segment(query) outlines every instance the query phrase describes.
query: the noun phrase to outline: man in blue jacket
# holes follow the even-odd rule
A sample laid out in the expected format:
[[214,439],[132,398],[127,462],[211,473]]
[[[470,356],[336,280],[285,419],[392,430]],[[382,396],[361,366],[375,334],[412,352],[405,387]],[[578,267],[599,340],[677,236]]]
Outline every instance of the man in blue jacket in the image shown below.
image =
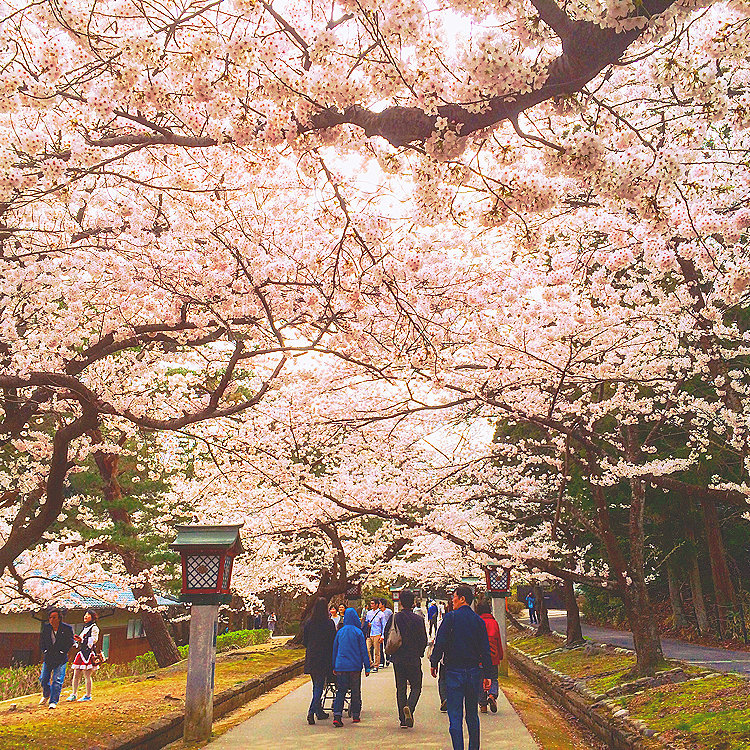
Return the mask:
[[469,750],[479,750],[479,727],[478,702],[483,690],[489,690],[493,671],[491,654],[487,631],[484,621],[470,607],[475,595],[469,586],[461,585],[456,588],[452,597],[454,611],[445,614],[438,630],[430,659],[432,676],[437,678],[439,662],[444,659],[446,686],[447,709],[449,717],[449,730],[454,750],[464,750],[463,727],[464,704],[466,713],[466,721],[469,737]]
[[370,662],[365,638],[360,626],[360,620],[355,609],[347,608],[344,614],[343,623],[336,634],[333,646],[333,668],[336,679],[336,692],[333,709],[334,718],[332,723],[336,727],[342,727],[343,702],[347,691],[351,690],[351,710],[353,723],[359,723],[362,705],[361,692],[361,673],[364,666],[366,677],[370,672]]

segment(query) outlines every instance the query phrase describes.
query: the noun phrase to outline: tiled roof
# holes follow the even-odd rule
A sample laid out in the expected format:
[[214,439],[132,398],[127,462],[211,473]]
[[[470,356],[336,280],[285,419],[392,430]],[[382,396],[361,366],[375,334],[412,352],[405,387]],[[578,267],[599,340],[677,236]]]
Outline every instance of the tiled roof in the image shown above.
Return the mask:
[[[130,589],[120,587],[110,581],[104,581],[99,583],[87,584],[85,593],[77,591],[69,591],[55,603],[68,609],[79,608],[114,608],[131,609],[137,607],[137,602]],[[159,606],[171,606],[179,604],[177,600],[157,594],[156,601]],[[101,598],[96,595],[99,591],[103,593]]]

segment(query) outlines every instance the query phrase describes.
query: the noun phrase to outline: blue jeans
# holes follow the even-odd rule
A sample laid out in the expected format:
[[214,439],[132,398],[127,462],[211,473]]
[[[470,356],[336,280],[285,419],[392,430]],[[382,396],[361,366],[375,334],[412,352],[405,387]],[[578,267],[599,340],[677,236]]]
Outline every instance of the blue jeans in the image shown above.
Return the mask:
[[463,729],[464,707],[469,739],[468,750],[479,750],[479,728],[478,701],[482,693],[482,675],[479,667],[461,669],[446,669],[447,710],[449,719],[449,730],[454,750],[464,750]]
[[344,672],[338,672],[336,676],[337,686],[333,709],[334,717],[341,717],[343,712],[343,705],[345,696],[347,691],[351,690],[351,713],[353,718],[359,718],[362,706],[361,691],[361,681],[362,671],[346,671]]
[[50,703],[58,704],[65,676],[67,663],[64,663],[52,669],[46,662],[43,662],[40,680],[44,697],[49,699]]
[[310,675],[312,683],[312,698],[309,709],[309,713],[313,713],[319,716],[319,715],[323,713],[321,702],[327,680],[328,675],[324,673],[315,673]]

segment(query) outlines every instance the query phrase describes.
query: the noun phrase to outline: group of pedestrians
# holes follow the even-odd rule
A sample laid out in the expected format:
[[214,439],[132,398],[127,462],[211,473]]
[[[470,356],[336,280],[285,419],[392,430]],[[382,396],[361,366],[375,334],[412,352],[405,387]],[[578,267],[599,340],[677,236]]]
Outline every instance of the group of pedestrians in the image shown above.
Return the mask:
[[[328,608],[324,597],[317,601],[311,615],[303,625],[303,642],[306,647],[305,671],[312,679],[312,698],[307,716],[308,724],[331,718],[323,709],[322,700],[327,685],[335,684],[333,707],[333,727],[342,727],[345,698],[350,693],[350,711],[353,723],[361,722],[362,702],[362,672],[365,676],[388,663],[381,657],[381,644],[393,663],[399,724],[405,730],[414,726],[414,717],[422,689],[422,658],[428,645],[428,634],[424,617],[414,612],[415,593],[402,589],[400,596],[401,610],[394,615],[385,599],[373,599],[360,617],[354,608]],[[485,601],[479,604],[475,613],[472,606],[474,595],[470,586],[456,587],[441,623],[437,624],[437,606],[431,603],[427,611],[427,623],[436,634],[430,658],[431,674],[439,679],[441,710],[448,713],[449,730],[454,750],[464,750],[463,725],[465,719],[469,736],[469,750],[479,750],[479,712],[497,711],[499,665],[503,657],[503,648],[498,624],[492,615],[490,606]]]
[[82,675],[85,682],[86,692],[79,700],[84,702],[92,700],[93,675],[103,657],[97,647],[99,638],[98,615],[93,609],[87,609],[83,616],[83,627],[80,635],[75,635],[72,626],[63,622],[63,611],[53,606],[48,612],[48,621],[42,624],[40,634],[40,649],[43,659],[40,681],[42,688],[42,696],[38,704],[43,705],[47,704],[49,709],[55,709],[59,702],[67,668],[69,651],[75,645],[79,646],[71,666],[73,670],[72,689],[66,701],[79,701],[77,695]]

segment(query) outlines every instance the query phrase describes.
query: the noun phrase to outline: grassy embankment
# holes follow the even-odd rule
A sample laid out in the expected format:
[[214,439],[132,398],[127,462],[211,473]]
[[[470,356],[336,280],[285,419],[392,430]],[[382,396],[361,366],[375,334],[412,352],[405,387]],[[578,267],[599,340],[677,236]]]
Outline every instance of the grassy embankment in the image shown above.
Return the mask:
[[[736,675],[707,672],[696,667],[687,667],[684,672],[693,679],[680,683],[653,687],[615,699],[633,718],[642,720],[665,740],[676,746],[692,750],[748,750],[750,746],[750,680]],[[511,646],[562,673],[584,682],[587,688],[597,694],[601,694],[628,681],[630,671],[635,663],[635,656],[616,652],[588,654],[583,650],[560,651],[565,641],[554,636],[535,637],[524,634],[511,639]],[[664,669],[671,669],[678,665],[672,662],[665,662]]]
[[[0,735],[3,750],[80,750],[99,740],[149,724],[167,713],[184,707],[186,661],[146,675],[118,678],[95,682],[92,703],[67,703],[65,692],[57,709],[53,711],[38,705],[38,695],[0,704]],[[217,658],[215,682],[216,693],[296,660],[305,653],[301,650],[260,645],[228,653]]]

